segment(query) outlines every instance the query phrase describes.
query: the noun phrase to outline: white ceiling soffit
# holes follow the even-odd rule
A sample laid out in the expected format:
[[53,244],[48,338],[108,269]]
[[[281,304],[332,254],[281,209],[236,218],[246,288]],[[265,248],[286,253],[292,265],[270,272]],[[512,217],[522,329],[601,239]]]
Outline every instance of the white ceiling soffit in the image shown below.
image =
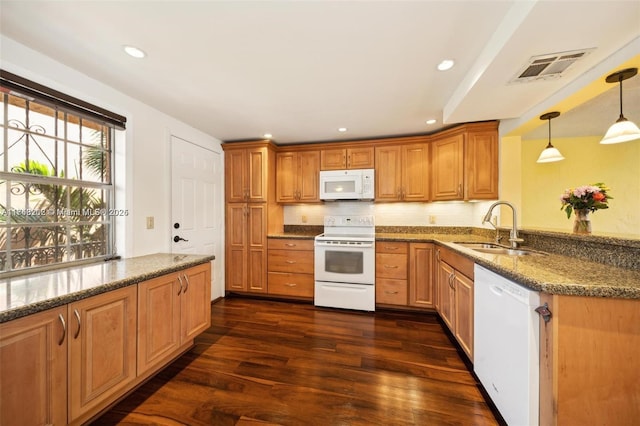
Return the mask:
[[[256,139],[269,131],[277,143],[350,139],[433,132],[447,124],[519,117],[640,34],[640,1],[492,1],[472,0],[450,1],[147,1],[36,1],[0,0],[0,34],[18,43],[5,43],[1,51],[3,68],[18,71],[29,47],[221,140]],[[589,55],[571,65],[559,78],[517,85],[508,82],[530,57],[573,50],[595,48]],[[121,52],[124,44],[133,44],[149,54],[144,60],[132,60]],[[436,71],[436,65],[447,57],[455,60],[456,66],[448,72]],[[424,124],[429,117],[439,120],[433,127]],[[337,133],[338,127],[348,127],[347,133]]]

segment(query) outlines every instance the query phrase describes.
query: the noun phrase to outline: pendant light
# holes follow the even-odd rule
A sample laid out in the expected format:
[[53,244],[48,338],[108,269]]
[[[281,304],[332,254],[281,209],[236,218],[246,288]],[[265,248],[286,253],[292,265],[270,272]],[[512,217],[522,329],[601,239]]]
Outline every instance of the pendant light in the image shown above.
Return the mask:
[[628,68],[614,73],[606,77],[606,83],[619,83],[620,93],[620,115],[617,121],[609,128],[604,137],[600,142],[600,144],[613,144],[632,141],[640,138],[640,130],[637,125],[623,116],[622,107],[622,81],[630,78],[636,75],[639,70],[636,68]]
[[544,163],[555,162],[560,161],[565,159],[560,152],[551,143],[551,119],[558,117],[560,114],[560,112],[555,111],[553,112],[546,113],[538,117],[542,120],[548,120],[548,144],[544,150],[541,153],[536,163]]

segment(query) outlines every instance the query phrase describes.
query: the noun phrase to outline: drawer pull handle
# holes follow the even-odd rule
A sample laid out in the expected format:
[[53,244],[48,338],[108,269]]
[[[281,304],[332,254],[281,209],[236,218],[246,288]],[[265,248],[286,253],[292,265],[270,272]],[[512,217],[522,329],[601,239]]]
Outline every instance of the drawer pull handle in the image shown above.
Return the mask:
[[399,248],[400,247],[390,246],[385,246],[384,249],[387,250],[398,250]]
[[397,269],[398,267],[398,265],[384,265],[385,268],[392,269]]
[[78,326],[76,332],[74,336],[74,339],[77,339],[80,333],[81,329],[81,320],[80,315],[77,309],[74,309],[74,314],[76,318]]
[[285,246],[290,247],[294,247],[297,245],[293,243],[286,243]]
[[397,291],[385,291],[385,293],[390,295],[394,295],[400,293]]
[[286,263],[290,264],[294,264],[297,262],[293,260],[286,260]]
[[290,287],[295,287],[298,285],[295,283],[285,283],[285,286]]
[[66,329],[66,324],[64,318],[62,314],[59,314],[59,319],[62,325],[63,331],[62,337],[61,338],[58,343],[58,345],[62,345],[66,337],[67,327]]

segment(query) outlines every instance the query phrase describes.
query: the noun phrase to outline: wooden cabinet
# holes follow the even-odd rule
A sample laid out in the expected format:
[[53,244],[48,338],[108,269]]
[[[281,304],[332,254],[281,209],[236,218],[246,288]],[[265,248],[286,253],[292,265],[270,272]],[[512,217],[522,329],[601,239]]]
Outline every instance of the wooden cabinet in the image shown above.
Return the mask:
[[84,423],[176,357],[192,344],[195,336],[210,326],[210,264],[206,263],[178,272],[90,297],[59,307],[0,324],[0,425],[59,425]]
[[313,298],[314,294],[314,240],[286,239],[269,239],[268,244],[268,294],[282,296],[289,296],[305,298]]
[[460,134],[434,140],[431,144],[432,155],[431,174],[431,184],[432,192],[431,197],[433,201],[446,200],[460,200],[464,198],[463,186],[464,176],[464,135]]
[[540,425],[635,425],[640,417],[640,358],[637,353],[640,346],[640,300],[560,295],[552,295],[541,293],[541,304],[547,303],[552,315],[548,324],[540,318]]
[[355,169],[369,169],[375,167],[374,154],[374,149],[371,145],[365,147],[345,148],[323,149],[320,152],[320,170],[332,170]]
[[0,424],[5,426],[42,425],[67,425],[67,348],[70,331],[66,305],[5,323],[0,324]]
[[[232,194],[227,194],[225,236],[225,287],[227,291],[263,293],[267,293],[267,233],[283,231],[283,215],[282,206],[276,203],[276,157],[275,148],[269,141],[223,144],[225,155],[225,178],[236,182],[227,182],[226,191],[236,191]],[[241,177],[246,170],[250,170],[248,182],[252,182],[248,195],[238,200]]]
[[138,284],[138,355],[137,360],[138,376],[165,363],[174,356],[181,347],[192,342],[195,336],[210,327],[210,290],[210,265],[204,264],[180,272],[164,275]]
[[434,308],[434,245],[431,243],[409,243],[409,306],[425,308]]
[[498,138],[496,122],[486,122],[466,125],[444,132],[435,136],[431,143],[431,197],[432,201],[461,200],[498,199]]
[[269,183],[268,176],[268,170],[269,166],[268,161],[269,152],[267,146],[256,146],[246,147],[240,144],[232,144],[233,148],[225,144],[225,193],[227,202],[263,202],[267,200],[268,188]]
[[409,244],[405,242],[380,242],[376,244],[376,304],[407,306],[408,284],[408,248]]
[[136,359],[137,287],[133,285],[78,301],[68,305],[68,342],[69,370],[68,375],[69,397],[68,410],[69,422],[72,422],[88,412],[94,411],[126,392],[136,377]]
[[226,252],[227,256],[226,285],[227,290],[232,290],[246,292],[267,292],[266,276],[267,230],[267,206],[263,203],[227,203]]
[[279,152],[276,156],[276,182],[277,186],[276,193],[277,202],[284,203],[319,202],[319,181],[320,151],[292,151],[290,152]]
[[473,302],[474,298],[473,289],[473,261],[443,247],[438,247],[436,251],[437,267],[436,278],[437,296],[437,309],[441,317],[462,348],[473,363]]
[[375,147],[376,177],[376,201],[429,201],[429,145],[425,143],[412,143],[408,144]]

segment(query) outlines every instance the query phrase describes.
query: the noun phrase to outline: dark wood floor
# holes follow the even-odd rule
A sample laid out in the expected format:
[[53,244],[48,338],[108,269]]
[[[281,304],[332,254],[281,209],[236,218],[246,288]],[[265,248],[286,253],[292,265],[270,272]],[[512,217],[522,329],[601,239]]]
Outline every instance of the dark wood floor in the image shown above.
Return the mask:
[[434,314],[398,313],[358,313],[318,308],[311,305],[240,298],[225,298],[212,306],[212,328],[197,338],[195,347],[97,420],[94,424],[231,425],[279,424],[288,425],[492,425],[498,424],[471,375]]

